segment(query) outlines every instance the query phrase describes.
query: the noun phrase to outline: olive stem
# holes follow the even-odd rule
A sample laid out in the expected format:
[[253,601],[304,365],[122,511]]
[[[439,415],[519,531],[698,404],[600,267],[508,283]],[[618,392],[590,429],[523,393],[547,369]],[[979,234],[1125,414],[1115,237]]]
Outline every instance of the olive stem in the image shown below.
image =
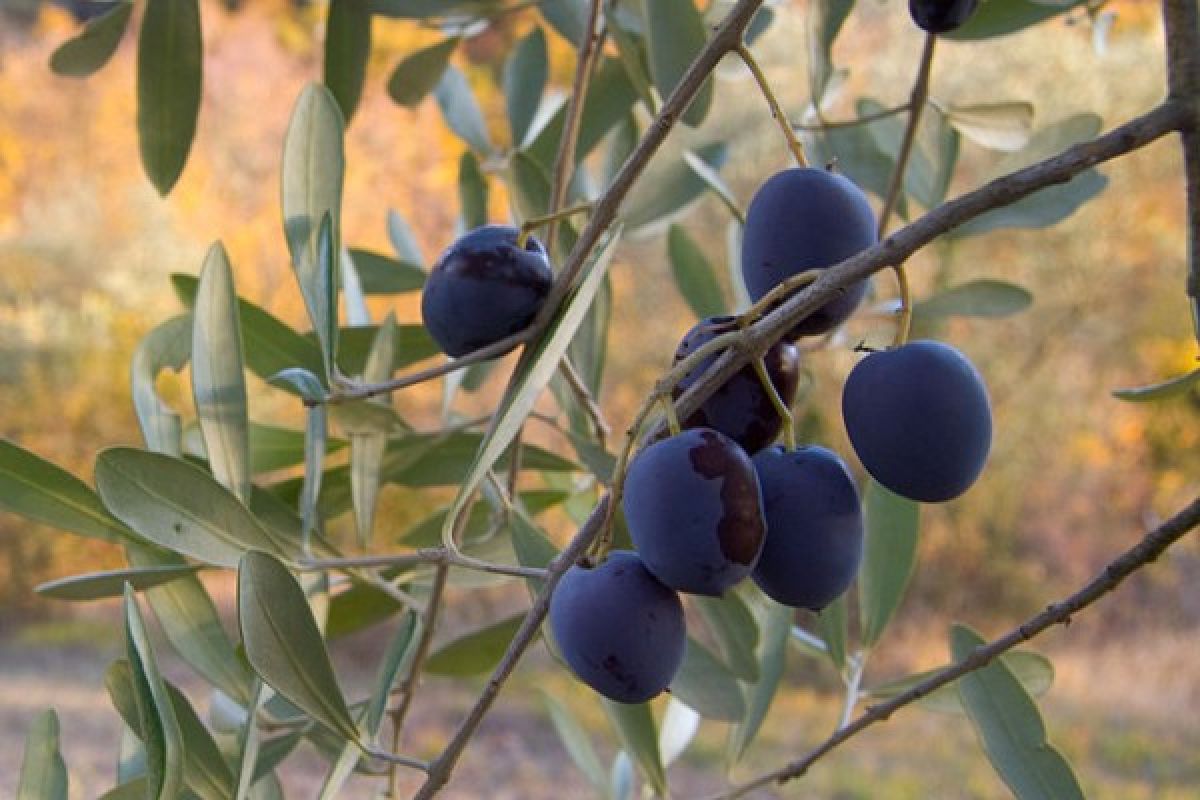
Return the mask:
[[799,167],[807,167],[808,163],[802,145],[796,135],[787,117],[783,112],[777,99],[764,73],[749,49],[744,42],[739,42],[735,50],[752,74],[771,111],[772,118],[776,120],[783,134],[788,147]]
[[565,356],[559,364],[559,368],[568,385],[573,392],[591,421],[597,441],[603,446],[611,430],[596,399],[592,395],[569,356]]
[[824,121],[817,123],[792,123],[793,130],[797,130],[816,133],[831,130],[861,126],[909,111],[911,106],[908,102],[898,106],[868,114],[848,120]]
[[669,430],[672,436],[678,435],[682,432],[682,428],[672,400],[669,395],[660,395],[664,416],[667,422]]
[[811,269],[789,277],[775,286],[758,301],[738,317],[738,328],[745,328],[768,314],[775,306],[798,290],[807,286],[814,282],[820,275],[820,269]]
[[786,447],[789,452],[795,450],[797,443],[794,420],[791,410],[783,400],[771,379],[763,357],[752,359],[753,367],[763,387],[782,423],[782,433]]
[[933,34],[927,34],[909,103],[909,119],[890,179],[885,201],[880,214],[878,229],[880,239],[885,235],[890,217],[899,200],[907,167],[912,151],[923,110],[927,101],[935,47],[937,37]]
[[[299,562],[298,569],[305,571],[340,570],[355,568],[401,567],[423,564],[450,566],[500,575],[529,578],[544,578],[546,570],[532,567],[514,566],[486,561],[450,551],[444,547],[427,547],[408,553],[372,555],[346,558],[312,559]],[[406,605],[416,602],[409,599]]]
[[892,268],[897,278],[901,305],[898,311],[898,326],[893,342],[893,347],[900,347],[907,342],[910,334],[913,315],[913,307],[909,283],[906,270],[903,264],[898,264]]
[[[548,224],[582,213],[590,212],[593,207],[593,203],[581,203],[576,205],[527,219],[520,226],[517,242],[519,248],[524,249],[532,232]],[[551,245],[546,243],[547,248]]]
[[851,721],[860,695],[860,686],[865,669],[866,657],[866,651],[859,650],[849,661],[849,674],[845,676],[846,694],[843,708],[837,728],[839,730],[846,727]]

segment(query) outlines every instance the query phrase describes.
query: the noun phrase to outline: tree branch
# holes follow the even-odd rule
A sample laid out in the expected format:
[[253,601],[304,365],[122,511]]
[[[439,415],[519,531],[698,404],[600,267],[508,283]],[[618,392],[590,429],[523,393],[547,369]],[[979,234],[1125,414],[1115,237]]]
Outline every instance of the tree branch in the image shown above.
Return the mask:
[[740,784],[707,800],[730,800],[772,783],[782,783],[803,775],[814,762],[844,742],[873,724],[887,720],[893,713],[963,676],[985,666],[1007,651],[1056,625],[1069,623],[1071,616],[1089,606],[1114,589],[1128,576],[1156,559],[1171,545],[1200,524],[1200,497],[1187,507],[1148,533],[1137,543],[1108,564],[1101,573],[1074,594],[1050,606],[999,638],[974,650],[966,659],[942,670],[891,700],[871,707],[853,722],[841,728],[824,742],[801,758],[781,768]]
[[1181,143],[1183,152],[1187,214],[1187,253],[1188,273],[1186,289],[1191,302],[1195,338],[1200,342],[1200,15],[1195,0],[1163,0],[1163,17],[1167,59],[1168,85],[1168,97],[1192,106],[1192,117],[1181,130]]

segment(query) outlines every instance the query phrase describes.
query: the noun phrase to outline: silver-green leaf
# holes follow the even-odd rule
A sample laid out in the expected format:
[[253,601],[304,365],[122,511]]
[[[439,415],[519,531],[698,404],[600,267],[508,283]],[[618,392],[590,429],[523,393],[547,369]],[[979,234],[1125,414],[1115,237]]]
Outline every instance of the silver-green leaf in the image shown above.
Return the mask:
[[899,605],[915,567],[919,511],[917,504],[886,489],[870,479],[864,493],[866,524],[863,562],[859,576],[860,620],[863,647],[870,647],[876,643]]
[[147,0],[139,35],[137,77],[137,117],[141,157],[145,172],[161,195],[166,195],[173,188],[184,168],[195,132],[201,97],[203,47],[199,4],[198,0]]
[[59,721],[55,710],[47,710],[38,715],[30,725],[26,738],[17,789],[16,800],[68,800],[68,776],[65,763],[59,749]]

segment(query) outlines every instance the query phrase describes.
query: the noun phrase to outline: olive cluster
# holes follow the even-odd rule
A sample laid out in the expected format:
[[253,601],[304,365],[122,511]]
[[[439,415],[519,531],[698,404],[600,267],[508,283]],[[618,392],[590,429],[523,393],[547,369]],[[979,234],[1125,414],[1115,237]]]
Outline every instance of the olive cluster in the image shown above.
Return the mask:
[[[846,591],[861,565],[865,527],[859,493],[849,469],[837,454],[819,445],[774,446],[797,391],[800,362],[796,339],[832,332],[855,312],[869,288],[865,280],[852,284],[801,321],[763,355],[761,365],[747,365],[716,389],[671,435],[644,446],[629,465],[620,501],[635,551],[610,552],[601,563],[571,566],[552,597],[549,618],[559,653],[579,678],[610,700],[641,703],[666,690],[680,668],[686,647],[686,623],[680,593],[720,596],[748,577],[769,597],[785,606],[820,611]],[[963,494],[979,476],[991,445],[991,408],[981,375],[959,351],[943,343],[923,339],[866,355],[851,371],[843,387],[842,420],[862,468],[883,487],[918,502],[942,502]],[[742,277],[756,304],[794,275],[835,266],[877,242],[877,220],[864,192],[834,170],[804,167],[780,171],[759,187],[747,211],[741,258]],[[496,342],[529,326],[545,299],[553,279],[543,245],[510,227],[484,226],[464,236],[442,255],[430,274],[422,300],[424,324],[445,353],[457,357]],[[964,22],[976,3],[910,0],[915,23],[931,32],[944,32]],[[740,322],[732,316],[704,319],[685,334],[675,353],[676,363]],[[702,377],[717,356],[700,362],[672,389],[676,397]]]

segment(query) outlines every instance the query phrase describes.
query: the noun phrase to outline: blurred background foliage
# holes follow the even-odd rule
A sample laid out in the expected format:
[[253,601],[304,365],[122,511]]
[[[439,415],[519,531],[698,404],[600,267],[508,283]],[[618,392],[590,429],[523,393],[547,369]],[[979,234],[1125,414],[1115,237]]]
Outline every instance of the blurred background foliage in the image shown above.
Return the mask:
[[[196,143],[183,177],[169,198],[161,201],[138,167],[132,42],[128,36],[111,63],[86,82],[55,76],[46,66],[49,53],[77,29],[70,4],[5,2],[0,33],[0,423],[0,433],[84,476],[97,448],[137,439],[128,396],[127,362],[138,337],[178,308],[166,277],[172,272],[197,272],[207,241],[222,238],[234,264],[239,293],[298,327],[305,323],[278,225],[278,154],[292,99],[321,69],[323,8],[297,2],[205,3],[205,92]],[[1105,168],[1109,189],[1064,223],[1045,231],[1006,231],[940,242],[916,258],[917,295],[975,278],[1000,278],[1028,287],[1036,298],[1030,310],[1005,320],[952,320],[937,332],[970,354],[988,378],[997,410],[996,446],[983,481],[962,501],[925,511],[921,557],[908,614],[954,617],[988,596],[987,610],[1005,618],[1036,608],[1048,578],[1065,587],[1086,578],[1141,527],[1195,492],[1200,458],[1197,392],[1157,404],[1127,405],[1111,398],[1110,389],[1152,382],[1188,371],[1195,355],[1184,298],[1179,165],[1173,144],[1162,143]],[[1036,100],[1035,128],[1089,110],[1114,123],[1154,103],[1162,89],[1158,19],[1152,3],[1112,3],[1118,20],[1102,54],[1095,51],[1089,26],[1070,16],[1013,37],[941,48],[932,96],[948,103]],[[349,244],[387,252],[386,212],[394,208],[408,220],[429,261],[452,239],[457,217],[458,142],[428,99],[413,112],[394,105],[385,92],[387,73],[405,54],[441,39],[440,31],[377,17],[364,99],[348,132],[344,230]],[[617,427],[628,418],[692,318],[670,282],[663,236],[644,238],[614,271],[616,296],[611,373],[602,402]],[[852,98],[870,92],[886,106],[905,102],[920,43],[892,3],[857,8],[838,43],[837,61],[852,67],[841,100],[826,113],[835,120],[853,115]],[[0,519],[0,585],[6,615],[49,612],[29,589],[43,579],[117,560],[105,545],[66,539],[7,516]],[[727,69],[707,131],[737,131],[723,175],[743,205],[769,170],[786,164],[786,154],[745,77]],[[1156,623],[1187,626],[1200,622],[1200,599],[1187,589],[1200,577],[1200,547],[1187,540],[1106,611],[1111,625],[1144,620],[1144,602],[1154,603]],[[866,313],[854,320],[833,348],[809,356],[814,386],[803,407],[808,432],[848,454],[837,411],[841,380],[853,362],[852,344],[887,335],[888,320]],[[503,58],[536,18],[512,13],[466,41],[455,57],[477,93],[494,140],[508,136],[499,77]],[[802,110],[809,87],[790,43],[802,35],[803,14],[784,14],[758,47],[786,107]],[[716,266],[725,263],[725,209],[709,198],[686,221],[686,228]],[[967,141],[950,194],[973,188],[999,157]],[[252,416],[300,423],[297,409],[274,392],[255,391]],[[436,386],[404,392],[400,404],[416,421],[433,421],[440,398]],[[426,511],[393,486],[387,514],[397,532]],[[568,44],[550,36],[551,84],[568,86],[573,59]],[[505,219],[508,199],[493,181],[490,216]],[[419,320],[414,297],[404,296],[395,308],[402,322]],[[183,377],[164,389],[185,406],[190,400]],[[880,298],[894,293],[886,275],[874,285]],[[478,401],[482,409],[497,396],[493,386]],[[373,300],[376,312],[394,302]]]
[[[89,480],[96,450],[139,440],[129,397],[128,359],[142,334],[180,309],[167,276],[198,271],[208,242],[221,238],[231,256],[239,293],[301,329],[306,324],[279,223],[279,152],[292,103],[304,84],[321,76],[324,6],[280,0],[204,2],[205,90],[197,137],[186,170],[168,199],[161,199],[141,172],[135,126],[134,41],[127,35],[111,64],[85,82],[56,76],[46,67],[50,52],[78,29],[72,2],[0,1],[0,434]],[[935,332],[968,353],[987,378],[995,402],[996,436],[991,461],[980,482],[960,501],[923,510],[919,568],[897,622],[896,639],[872,665],[881,672],[929,667],[946,659],[941,636],[949,620],[967,617],[982,630],[999,630],[1084,581],[1142,530],[1195,495],[1200,483],[1200,395],[1196,392],[1142,406],[1116,401],[1111,389],[1153,383],[1193,369],[1196,351],[1184,295],[1181,171],[1176,143],[1166,140],[1105,167],[1109,188],[1068,220],[1049,230],[1010,230],[939,242],[913,260],[917,296],[976,278],[1004,279],[1028,288],[1035,298],[1029,310],[1006,319],[945,320]],[[1101,53],[1081,17],[1071,14],[1017,36],[940,48],[932,96],[948,103],[1034,101],[1035,129],[1089,110],[1112,125],[1154,104],[1162,95],[1161,32],[1155,3],[1116,0],[1116,23]],[[364,96],[348,132],[343,231],[347,244],[388,253],[387,211],[401,212],[430,262],[455,235],[460,142],[446,127],[431,98],[407,111],[386,95],[387,75],[404,56],[443,37],[439,30],[378,18]],[[1185,643],[1200,625],[1200,542],[1190,536],[1079,624],[1092,646],[1082,654],[1055,655],[1065,696],[1090,699],[1100,684],[1123,690],[1135,675],[1149,687],[1126,695],[1122,713],[1144,702],[1157,715],[1193,705],[1200,693]],[[672,283],[664,236],[650,235],[628,248],[613,271],[615,304],[609,372],[601,402],[615,430],[622,430],[694,318]],[[121,563],[111,545],[68,537],[0,514],[0,625],[81,613],[76,606],[38,598],[31,589],[43,580]],[[829,118],[851,118],[854,98],[869,93],[886,106],[906,101],[921,45],[899,0],[860,3],[837,44],[837,62],[852,69]],[[706,134],[732,137],[723,175],[743,207],[765,176],[788,162],[776,130],[740,68],[723,68]],[[1093,732],[1094,716],[1068,716],[1064,748],[1111,765],[1112,797],[1144,797],[1114,775],[1200,776],[1184,719],[1181,730],[1106,736]],[[828,348],[807,357],[813,383],[800,408],[806,434],[850,457],[838,411],[841,385],[859,341],[886,342],[892,322],[868,309]],[[466,40],[454,56],[480,100],[494,142],[508,139],[499,73],[505,56],[534,20],[514,13]],[[786,13],[755,47],[786,107],[799,117],[810,91],[800,50],[805,15]],[[872,797],[879,763],[892,764],[891,744],[872,734],[855,769],[826,774],[810,787],[820,796]],[[450,498],[448,493],[386,488],[377,547],[388,550],[407,527]],[[681,223],[715,265],[725,265],[727,210],[709,196]],[[251,378],[251,417],[301,427],[299,405]],[[934,777],[907,749],[902,768],[890,767],[889,797],[926,797]],[[977,186],[1001,158],[966,141],[950,196]],[[405,390],[398,402],[409,421],[435,425],[442,401],[439,385]],[[513,598],[486,591],[457,594],[451,606],[457,623],[488,617]],[[946,790],[990,797],[993,777],[940,772],[935,781]],[[551,83],[565,92],[574,62],[569,44],[549,35]],[[832,712],[802,691],[780,700],[781,715],[805,719]],[[418,322],[417,297],[371,300],[373,312]],[[162,377],[162,393],[180,409],[192,403],[186,375]],[[766,730],[762,766],[790,752],[785,727]],[[504,369],[466,401],[464,414],[494,405]],[[488,209],[493,220],[508,217],[508,199],[494,180]],[[565,513],[545,518],[560,540],[572,532]],[[888,274],[874,284],[877,304],[895,295]],[[943,721],[923,715],[931,737]]]

